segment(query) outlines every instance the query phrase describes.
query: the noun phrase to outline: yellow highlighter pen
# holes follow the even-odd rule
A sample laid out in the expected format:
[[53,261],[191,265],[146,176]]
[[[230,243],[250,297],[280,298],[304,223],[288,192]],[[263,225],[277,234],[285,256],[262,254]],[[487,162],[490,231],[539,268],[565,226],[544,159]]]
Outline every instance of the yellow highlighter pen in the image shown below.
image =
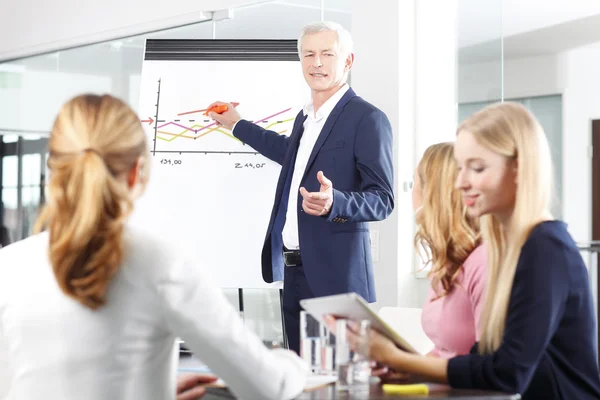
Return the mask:
[[429,387],[425,384],[383,384],[382,388],[385,394],[413,395],[429,395]]

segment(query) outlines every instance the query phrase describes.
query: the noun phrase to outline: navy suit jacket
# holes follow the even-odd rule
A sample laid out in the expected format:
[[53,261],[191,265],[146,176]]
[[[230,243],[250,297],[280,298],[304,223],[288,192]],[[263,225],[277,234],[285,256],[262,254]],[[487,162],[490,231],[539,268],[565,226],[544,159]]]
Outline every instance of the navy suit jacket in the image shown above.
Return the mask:
[[[302,210],[302,196],[298,195],[297,209],[300,250],[305,274],[312,293],[317,297],[342,293],[355,292],[372,303],[376,300],[370,244],[368,221],[384,220],[392,211],[394,206],[393,185],[393,160],[392,156],[393,136],[389,121],[384,113],[355,94],[350,88],[330,113],[311,153],[301,184],[310,192],[319,192],[320,186],[317,177],[318,170],[333,182],[333,205],[327,217],[310,216]],[[291,179],[299,143],[303,130],[303,123],[306,118],[301,111],[296,117],[291,135],[287,137],[265,129],[242,119],[236,125],[233,132],[235,136],[268,158],[280,164],[282,168],[278,181],[273,208],[262,253],[262,274],[266,282],[283,280],[282,233],[286,215]]]

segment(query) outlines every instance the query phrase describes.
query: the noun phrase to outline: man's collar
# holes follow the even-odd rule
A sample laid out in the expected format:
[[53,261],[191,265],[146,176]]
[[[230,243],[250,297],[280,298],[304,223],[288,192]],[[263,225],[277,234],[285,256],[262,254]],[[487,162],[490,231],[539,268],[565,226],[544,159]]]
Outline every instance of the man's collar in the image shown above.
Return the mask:
[[349,85],[345,83],[320,107],[315,116],[314,109],[314,104],[312,99],[304,105],[303,111],[305,116],[309,116],[313,119],[317,121],[324,117],[328,117],[331,112],[335,107],[340,100],[349,89]]

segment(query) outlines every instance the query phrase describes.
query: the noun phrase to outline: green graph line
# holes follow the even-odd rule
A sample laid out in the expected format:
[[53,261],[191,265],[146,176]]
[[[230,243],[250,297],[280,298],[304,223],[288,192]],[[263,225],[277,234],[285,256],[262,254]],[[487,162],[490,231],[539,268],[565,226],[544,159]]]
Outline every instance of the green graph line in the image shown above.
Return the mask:
[[[191,129],[187,129],[183,131],[178,134],[167,132],[162,131],[158,131],[158,133],[163,134],[172,135],[172,137],[167,139],[159,136],[156,137],[162,141],[171,142],[178,138],[196,139],[206,135],[212,132],[216,131],[225,135],[231,138],[241,142],[241,141],[229,133],[217,128],[214,128],[198,136],[182,136],[187,132],[191,131]],[[205,128],[201,125],[195,125],[191,127],[192,129],[197,128]]]

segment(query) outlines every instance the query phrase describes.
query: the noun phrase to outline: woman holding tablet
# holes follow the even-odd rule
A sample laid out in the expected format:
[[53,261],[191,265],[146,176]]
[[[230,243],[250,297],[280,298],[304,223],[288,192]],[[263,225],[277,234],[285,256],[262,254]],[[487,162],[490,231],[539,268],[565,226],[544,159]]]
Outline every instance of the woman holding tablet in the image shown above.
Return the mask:
[[[549,147],[544,132],[535,117],[523,106],[513,103],[502,103],[490,106],[468,118],[458,129],[454,152],[459,171],[456,183],[472,217],[481,217],[483,239],[488,250],[486,297],[481,317],[482,330],[479,342],[473,346],[470,354],[446,359],[421,356],[402,351],[381,335],[372,332],[369,354],[371,358],[402,372],[421,376],[430,381],[446,382],[457,388],[475,388],[522,394],[523,399],[600,399],[600,374],[597,361],[596,326],[591,290],[586,267],[577,248],[564,223],[554,220],[549,211],[552,176],[552,166]],[[350,342],[356,339],[350,334]]]

